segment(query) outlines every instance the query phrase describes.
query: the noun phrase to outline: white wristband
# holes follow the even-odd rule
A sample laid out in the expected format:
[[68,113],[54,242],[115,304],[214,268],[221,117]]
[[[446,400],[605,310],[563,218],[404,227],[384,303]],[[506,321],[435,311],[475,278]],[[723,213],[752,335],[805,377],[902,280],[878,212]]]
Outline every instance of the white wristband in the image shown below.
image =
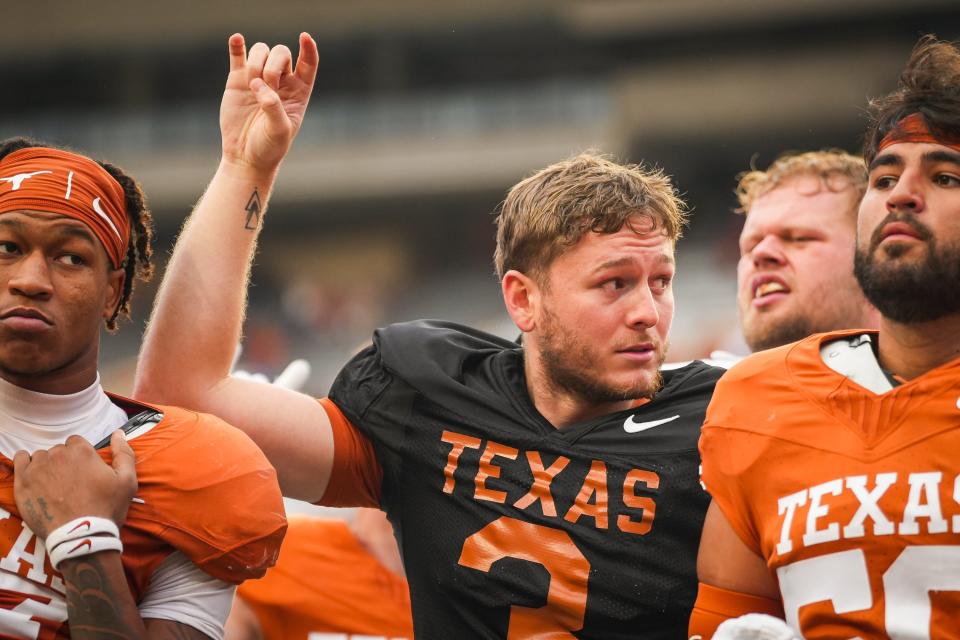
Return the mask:
[[88,516],[72,520],[50,532],[44,542],[46,549],[51,550],[64,542],[91,536],[105,534],[115,537],[119,537],[119,531],[117,526],[111,519],[93,516]]
[[59,564],[64,560],[81,557],[108,550],[122,552],[123,548],[120,538],[113,536],[93,536],[68,541],[60,544],[48,552],[50,561],[54,568],[59,570]]

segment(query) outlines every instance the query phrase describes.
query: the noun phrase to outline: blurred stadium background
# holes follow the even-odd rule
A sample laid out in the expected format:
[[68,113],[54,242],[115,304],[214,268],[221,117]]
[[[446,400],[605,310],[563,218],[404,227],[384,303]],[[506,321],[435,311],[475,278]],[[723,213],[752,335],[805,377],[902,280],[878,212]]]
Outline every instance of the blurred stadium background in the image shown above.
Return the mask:
[[[672,359],[696,357],[718,347],[738,350],[734,296],[739,218],[733,214],[735,175],[754,163],[764,167],[780,150],[831,147],[858,149],[867,99],[888,91],[917,36],[930,31],[950,40],[960,36],[960,2],[953,0],[372,0],[256,3],[243,1],[69,2],[38,0],[3,4],[4,37],[0,38],[0,136],[30,135],[68,145],[125,167],[143,182],[160,228],[157,256],[161,269],[178,229],[215,168],[219,149],[217,110],[226,70],[226,37],[242,31],[249,42],[293,43],[302,29],[318,38],[323,64],[307,121],[282,172],[256,265],[242,367],[275,375],[291,357],[306,357],[315,367],[307,391],[323,395],[337,369],[377,325],[420,317],[443,317],[513,336],[492,271],[493,213],[508,187],[535,169],[589,147],[662,167],[673,176],[695,212],[680,249]],[[156,285],[138,291],[135,320],[105,342],[103,369],[106,387],[129,392],[137,347]]]

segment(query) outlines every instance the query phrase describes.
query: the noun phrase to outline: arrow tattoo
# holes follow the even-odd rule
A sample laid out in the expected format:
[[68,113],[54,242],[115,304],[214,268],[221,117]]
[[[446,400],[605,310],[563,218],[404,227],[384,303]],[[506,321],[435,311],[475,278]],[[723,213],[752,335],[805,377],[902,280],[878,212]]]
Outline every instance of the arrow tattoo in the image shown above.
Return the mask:
[[245,229],[250,230],[257,230],[259,223],[261,210],[262,208],[259,194],[257,188],[255,188],[245,207],[247,214],[245,226]]

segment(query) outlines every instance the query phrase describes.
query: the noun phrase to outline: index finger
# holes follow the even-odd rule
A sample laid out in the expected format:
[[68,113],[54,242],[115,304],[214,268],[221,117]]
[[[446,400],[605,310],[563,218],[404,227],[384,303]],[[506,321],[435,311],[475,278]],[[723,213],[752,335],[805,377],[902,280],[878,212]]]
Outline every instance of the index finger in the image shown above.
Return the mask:
[[119,464],[130,465],[134,465],[136,461],[136,455],[134,451],[127,441],[126,435],[123,430],[117,429],[111,435],[111,439],[110,443],[112,456],[114,461],[114,465],[116,468],[118,456],[124,460]]
[[15,484],[19,484],[18,481],[22,473],[31,460],[31,455],[25,450],[17,451],[13,459],[14,469],[14,476]]
[[118,429],[112,433],[111,440],[112,466],[118,476],[129,482],[135,486],[137,481],[135,468],[136,458],[136,454],[130,446],[123,431]]
[[228,40],[228,44],[230,72],[241,70],[245,67],[246,61],[246,51],[244,38],[242,34],[234,33]]
[[296,65],[295,74],[300,80],[309,85],[313,84],[319,64],[319,55],[317,45],[314,39],[307,32],[301,32],[299,39],[300,48]]

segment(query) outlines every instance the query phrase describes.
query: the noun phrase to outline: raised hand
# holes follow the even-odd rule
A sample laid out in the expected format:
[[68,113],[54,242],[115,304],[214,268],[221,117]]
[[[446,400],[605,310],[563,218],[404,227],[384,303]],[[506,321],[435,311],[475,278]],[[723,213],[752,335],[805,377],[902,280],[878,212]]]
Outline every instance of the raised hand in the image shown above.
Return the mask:
[[259,41],[247,52],[243,35],[233,34],[228,40],[230,69],[221,105],[220,118],[224,161],[245,165],[258,169],[275,170],[288,151],[302,123],[312,90],[318,67],[319,57],[316,43],[308,33],[301,33],[299,39],[300,50],[294,69],[291,50],[282,44],[271,48]]

